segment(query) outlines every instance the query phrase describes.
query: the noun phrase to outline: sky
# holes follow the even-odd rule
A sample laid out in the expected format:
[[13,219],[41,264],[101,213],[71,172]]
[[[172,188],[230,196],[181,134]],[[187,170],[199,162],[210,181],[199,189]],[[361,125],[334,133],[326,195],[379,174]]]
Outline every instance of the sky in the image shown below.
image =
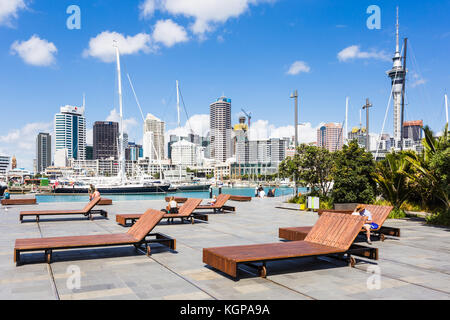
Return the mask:
[[[115,39],[121,53],[122,80],[125,126],[130,141],[142,142],[142,118],[127,78],[129,74],[144,114],[151,113],[165,121],[169,133],[177,132],[176,91],[175,81],[179,80],[183,101],[181,115],[182,127],[204,134],[208,129],[209,104],[222,95],[232,99],[232,122],[237,123],[243,109],[252,113],[251,138],[280,137],[293,134],[294,105],[290,95],[296,88],[299,93],[300,142],[315,141],[317,128],[323,123],[345,121],[345,98],[349,97],[349,127],[359,126],[360,108],[368,97],[372,103],[370,129],[375,133],[381,133],[386,112],[387,116],[384,131],[392,134],[393,123],[392,106],[387,110],[391,89],[386,71],[390,69],[395,48],[395,28],[396,6],[399,6],[401,42],[408,37],[407,66],[408,71],[405,120],[422,120],[436,132],[443,130],[445,119],[444,94],[449,91],[450,77],[450,24],[448,16],[450,1],[430,1],[236,0],[57,0],[0,0],[0,153],[17,156],[18,167],[31,169],[35,153],[35,140],[38,132],[52,132],[54,115],[62,105],[81,105],[85,93],[88,142],[92,142],[92,126],[95,121],[118,120],[117,71],[112,43]],[[374,4],[380,9],[379,28],[369,28],[373,13],[367,9]]]

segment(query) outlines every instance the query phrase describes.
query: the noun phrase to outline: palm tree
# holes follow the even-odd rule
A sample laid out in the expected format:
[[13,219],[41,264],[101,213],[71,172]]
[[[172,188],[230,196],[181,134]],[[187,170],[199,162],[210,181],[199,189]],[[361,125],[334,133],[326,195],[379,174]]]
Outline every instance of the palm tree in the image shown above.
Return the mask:
[[443,134],[439,137],[435,137],[431,129],[427,126],[423,128],[424,132],[424,138],[422,142],[425,150],[420,154],[408,154],[406,159],[414,168],[416,172],[413,174],[407,173],[408,177],[420,185],[434,197],[438,199],[444,206],[447,212],[449,209],[449,187],[448,178],[443,178],[443,173],[437,170],[435,163],[438,159],[439,156],[447,154],[450,147],[448,128],[448,124],[446,124]]
[[378,163],[374,174],[374,178],[381,190],[383,198],[391,203],[395,209],[400,209],[401,205],[406,201],[409,195],[408,181],[409,179],[406,173],[411,171],[411,163],[406,160],[406,153],[394,153],[386,154],[386,159]]

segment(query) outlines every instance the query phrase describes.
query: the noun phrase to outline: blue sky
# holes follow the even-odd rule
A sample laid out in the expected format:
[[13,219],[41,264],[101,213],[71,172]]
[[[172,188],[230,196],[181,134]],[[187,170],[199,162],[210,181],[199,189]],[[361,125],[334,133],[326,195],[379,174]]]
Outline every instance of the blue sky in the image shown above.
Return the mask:
[[[121,48],[125,115],[131,140],[141,141],[141,117],[125,75],[130,74],[143,109],[166,121],[168,130],[176,126],[176,101],[175,80],[179,80],[189,116],[209,113],[209,104],[223,93],[232,99],[233,122],[237,122],[241,107],[252,111],[255,127],[270,127],[274,130],[293,124],[293,101],[289,98],[291,91],[298,88],[300,96],[300,121],[310,123],[308,137],[313,136],[315,128],[322,122],[343,122],[345,114],[345,97],[350,96],[349,127],[358,125],[360,108],[368,97],[373,102],[371,131],[380,133],[390,92],[390,82],[385,73],[391,68],[395,45],[395,7],[400,7],[400,37],[409,37],[406,120],[422,119],[436,131],[442,130],[445,120],[443,97],[450,85],[450,25],[448,17],[450,1],[381,1],[213,0],[160,0],[151,11],[153,0],[123,1],[93,0],[89,1],[1,0],[16,6],[8,12],[0,13],[0,111],[0,152],[17,155],[20,166],[31,168],[35,135],[40,130],[51,131],[54,114],[65,104],[81,105],[83,92],[86,94],[86,115],[89,129],[94,121],[114,118],[113,109],[118,107],[115,63],[106,62],[101,53],[105,42],[90,46],[90,42],[104,32],[120,34],[125,37],[135,37],[132,49]],[[381,30],[369,30],[365,24],[369,16],[365,11],[370,4],[381,7]],[[78,5],[81,10],[81,30],[69,30],[66,26],[68,5]],[[47,52],[21,50],[34,34]],[[340,51],[357,45],[357,53],[345,60],[337,58]],[[388,115],[385,132],[392,132],[392,106]],[[300,62],[300,74],[288,74],[289,69],[296,62]],[[217,11],[211,10],[211,3],[217,4]],[[27,60],[27,54],[36,59]]]

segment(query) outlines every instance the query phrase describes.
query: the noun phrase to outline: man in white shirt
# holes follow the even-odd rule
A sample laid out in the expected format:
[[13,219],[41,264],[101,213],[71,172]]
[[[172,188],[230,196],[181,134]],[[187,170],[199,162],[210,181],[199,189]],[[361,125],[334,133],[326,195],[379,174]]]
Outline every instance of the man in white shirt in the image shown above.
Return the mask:
[[364,216],[368,218],[366,222],[367,223],[363,225],[363,227],[366,231],[367,238],[367,242],[368,244],[372,244],[371,240],[370,239],[370,231],[373,226],[372,219],[372,215],[370,211],[366,209],[366,206],[362,204],[359,204],[356,208],[352,215],[357,215]]

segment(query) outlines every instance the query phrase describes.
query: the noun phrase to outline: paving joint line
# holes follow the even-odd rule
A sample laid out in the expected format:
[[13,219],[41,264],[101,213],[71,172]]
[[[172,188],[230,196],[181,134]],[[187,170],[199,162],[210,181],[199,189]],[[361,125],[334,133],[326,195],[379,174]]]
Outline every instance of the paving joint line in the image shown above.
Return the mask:
[[[56,285],[53,272],[51,265],[52,264],[47,263],[47,269],[50,279],[52,290],[56,298],[56,300],[60,300],[60,297]],[[43,238],[42,230],[41,230],[39,222],[37,222],[38,229],[40,234],[41,238]]]
[[[162,263],[151,256],[148,256],[148,258],[154,261],[166,269],[174,274],[180,278],[184,280],[193,286],[206,294],[215,300],[219,300],[211,294],[206,291],[191,281],[187,279],[175,271],[171,269],[167,266]],[[109,233],[113,233],[112,232],[108,230],[103,226],[102,226],[94,221],[93,221],[96,225],[100,227]],[[146,253],[143,249],[139,248],[137,250],[144,254],[146,254]]]

